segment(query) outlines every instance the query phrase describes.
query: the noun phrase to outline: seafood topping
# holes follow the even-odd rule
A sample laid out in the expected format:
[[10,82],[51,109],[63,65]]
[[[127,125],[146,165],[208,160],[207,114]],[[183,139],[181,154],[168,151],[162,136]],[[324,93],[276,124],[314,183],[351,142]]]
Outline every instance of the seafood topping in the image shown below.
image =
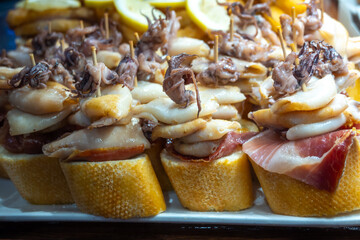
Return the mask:
[[255,37],[258,33],[258,27],[257,20],[255,16],[255,14],[261,13],[265,13],[271,16],[271,14],[268,2],[264,3],[253,4],[252,5],[253,1],[247,1],[245,5],[244,6],[241,2],[227,3],[219,3],[218,0],[217,1],[218,4],[223,6],[227,6],[227,10],[229,15],[232,14],[234,15],[234,21],[237,26],[242,30],[249,26],[254,25],[256,28],[256,33],[251,37]]
[[17,88],[19,88],[28,85],[33,88],[44,88],[46,87],[46,83],[49,79],[51,75],[51,71],[50,69],[51,67],[47,62],[43,61],[39,62],[39,63],[32,67],[25,67],[17,74],[13,76],[9,83],[12,87]]
[[97,89],[102,85],[100,84],[107,85],[111,85],[117,83],[119,77],[116,72],[112,71],[106,67],[103,63],[99,63],[95,66],[92,64],[87,64],[84,72],[80,75],[75,77],[76,82],[75,85],[76,90],[72,91],[78,95],[74,97],[89,97],[94,94]]
[[44,30],[33,38],[32,41],[32,46],[34,51],[34,55],[39,56],[37,57],[42,57],[45,55],[46,51],[49,51],[51,47],[54,47],[58,41],[59,40],[63,38],[63,34],[59,33],[46,31]]
[[225,57],[216,63],[215,62],[211,62],[206,70],[202,72],[196,76],[197,80],[203,84],[207,85],[210,84],[218,85],[218,83],[225,84],[226,84],[230,82],[235,82],[239,79],[240,75],[238,71],[231,58],[229,58]]
[[137,72],[139,65],[139,64],[136,59],[131,58],[130,56],[125,56],[120,62],[118,66],[115,71],[118,74],[119,78],[119,82],[123,84],[129,88],[131,90],[134,88],[135,78],[137,76]]
[[[348,71],[346,63],[333,47],[321,41],[312,41],[310,42],[305,42],[298,54],[293,52],[287,56],[284,62],[279,62],[275,67],[273,71],[274,89],[283,94],[292,93],[299,89],[302,84],[308,83],[311,77],[314,76],[322,79],[326,74],[344,75],[348,73]],[[296,66],[296,58],[299,58],[299,64]]]
[[175,103],[187,106],[195,100],[194,93],[190,90],[185,90],[185,85],[190,83],[194,83],[195,88],[196,92],[196,99],[198,107],[198,115],[201,110],[201,104],[198,90],[194,73],[189,66],[192,61],[196,57],[195,55],[181,54],[171,58],[168,62],[169,66],[167,70],[165,75],[165,79],[163,83],[163,90]]
[[81,72],[85,67],[86,63],[86,59],[83,53],[80,52],[76,49],[72,47],[69,47],[65,49],[64,54],[64,66],[75,73],[75,75]]

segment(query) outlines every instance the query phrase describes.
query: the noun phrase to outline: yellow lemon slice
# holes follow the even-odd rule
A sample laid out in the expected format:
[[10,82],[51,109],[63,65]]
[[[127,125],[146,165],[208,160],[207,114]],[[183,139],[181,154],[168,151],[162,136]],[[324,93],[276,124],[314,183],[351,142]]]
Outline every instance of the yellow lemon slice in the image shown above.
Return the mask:
[[[145,32],[148,28],[148,24],[146,18],[142,15],[148,16],[152,20],[152,12],[153,8],[148,1],[140,0],[114,0],[115,6],[118,12],[122,18],[125,24],[137,31],[141,32]],[[155,8],[153,12],[157,19],[160,15],[163,19],[166,16],[160,11]]]
[[199,26],[203,31],[208,31],[221,30],[226,31],[229,29],[230,19],[224,7],[218,5],[216,0],[186,0],[186,9],[189,16],[195,24]]
[[159,8],[165,8],[169,7],[174,8],[178,8],[185,7],[185,0],[148,0],[149,3],[153,6]]
[[49,9],[55,9],[74,8],[81,7],[81,2],[76,0],[56,0],[51,1],[45,0],[29,0],[25,1],[22,1],[16,4],[16,7],[21,8],[25,8],[31,10],[39,11],[43,11]]
[[85,0],[84,3],[84,4],[86,7],[97,8],[105,8],[112,7],[113,5],[113,0]]

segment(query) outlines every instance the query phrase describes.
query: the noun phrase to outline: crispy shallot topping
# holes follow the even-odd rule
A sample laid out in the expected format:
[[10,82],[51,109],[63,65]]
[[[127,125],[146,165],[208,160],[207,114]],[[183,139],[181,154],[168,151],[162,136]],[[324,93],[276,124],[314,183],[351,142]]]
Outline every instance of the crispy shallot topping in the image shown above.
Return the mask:
[[199,94],[195,77],[193,72],[189,66],[194,58],[196,58],[196,55],[180,54],[173,57],[168,61],[169,67],[166,72],[165,77],[163,84],[163,90],[175,103],[187,106],[195,100],[194,93],[190,90],[186,90],[185,87],[186,84],[194,83],[194,86],[196,90],[196,98],[198,109],[198,116],[201,110],[201,104]]
[[32,67],[25,67],[17,74],[13,76],[13,77],[9,82],[10,85],[15,88],[19,88],[28,85],[33,88],[44,88],[46,87],[46,83],[49,79],[51,75],[51,67],[47,62],[43,61],[39,62],[39,63]]

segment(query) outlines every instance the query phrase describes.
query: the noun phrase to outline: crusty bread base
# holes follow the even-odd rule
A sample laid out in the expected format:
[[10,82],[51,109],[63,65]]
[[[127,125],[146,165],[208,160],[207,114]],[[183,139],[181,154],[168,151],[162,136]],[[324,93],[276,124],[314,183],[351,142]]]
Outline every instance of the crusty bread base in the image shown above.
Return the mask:
[[157,142],[152,144],[150,149],[145,150],[145,152],[149,157],[152,164],[154,170],[159,181],[161,187],[163,191],[168,191],[173,190],[173,188],[167,175],[161,162],[160,155],[160,154],[163,149],[162,144]]
[[346,212],[349,212],[360,208],[360,144],[357,138],[354,138],[353,144],[348,153],[344,170],[343,175],[340,180],[336,191],[332,193],[322,190],[316,188],[282,174],[272,173],[265,170],[252,161],[251,162],[254,169],[265,194],[268,203],[273,212],[278,214],[300,216],[331,216]]
[[72,197],[64,176],[60,167],[59,160],[55,158],[50,158],[42,154],[38,154],[34,155],[30,154],[14,154],[9,152],[2,146],[0,146],[0,157],[4,168],[22,197],[32,204],[42,204],[46,205],[53,204],[62,204],[73,203]]
[[229,156],[210,162],[191,162],[179,160],[167,152],[167,150],[163,150],[161,154],[162,163],[167,173],[181,203],[186,208],[196,211],[238,211],[252,206],[254,198],[252,187],[252,181],[250,171],[250,167],[246,156],[242,151],[238,151]]
[[153,216],[165,211],[166,207],[163,195],[158,181],[149,159],[145,153],[139,156],[129,160],[110,161],[100,162],[60,162],[76,204],[81,211],[92,214],[110,218],[119,218],[126,219],[134,217],[144,217]]

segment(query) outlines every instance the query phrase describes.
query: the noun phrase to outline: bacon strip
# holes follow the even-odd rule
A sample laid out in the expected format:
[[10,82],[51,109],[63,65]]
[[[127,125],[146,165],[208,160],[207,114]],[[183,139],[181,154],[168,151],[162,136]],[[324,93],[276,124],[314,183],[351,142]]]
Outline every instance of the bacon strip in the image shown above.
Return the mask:
[[179,153],[174,150],[171,143],[167,145],[167,149],[169,153],[183,161],[202,162],[208,162],[213,161],[226,156],[230,155],[240,146],[253,137],[257,134],[259,133],[255,132],[245,132],[241,133],[233,132],[228,132],[221,140],[219,145],[215,151],[210,155],[208,157],[202,158],[195,157],[193,156],[183,155]]
[[67,159],[64,161],[69,162],[85,161],[92,162],[113,161],[130,159],[131,158],[144,152],[145,148],[143,144],[138,146],[131,147],[125,148],[126,147],[114,148],[106,148],[94,149],[82,151],[76,151]]
[[293,141],[289,141],[283,138],[278,134],[271,130],[267,130],[252,138],[243,145],[243,151],[257,164],[268,171],[286,175],[322,190],[326,190],[330,192],[335,191],[340,178],[341,178],[347,154],[352,142],[355,132],[350,130],[341,130],[309,138]]

